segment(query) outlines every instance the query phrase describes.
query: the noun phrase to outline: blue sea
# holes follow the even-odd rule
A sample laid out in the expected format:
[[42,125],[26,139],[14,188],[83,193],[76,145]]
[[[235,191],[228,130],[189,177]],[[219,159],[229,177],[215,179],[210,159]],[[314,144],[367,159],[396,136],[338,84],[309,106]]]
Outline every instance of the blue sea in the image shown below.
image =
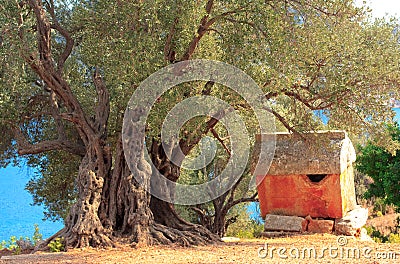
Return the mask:
[[[43,221],[43,207],[39,206],[32,206],[33,201],[31,196],[24,188],[29,179],[33,175],[33,171],[29,172],[28,168],[18,168],[10,166],[4,169],[0,169],[0,241],[7,240],[12,236],[21,237],[32,237],[34,230],[34,224],[38,224],[40,231],[45,239],[55,233],[63,227],[63,223],[61,222]],[[259,217],[258,203],[251,203],[248,210],[252,218],[260,220]],[[396,119],[400,124],[400,108],[395,108],[396,115]]]
[[45,239],[55,233],[63,227],[63,222],[42,221],[44,208],[40,206],[32,206],[33,201],[31,196],[24,188],[33,173],[32,169],[20,168],[10,166],[4,169],[0,168],[0,241],[9,240],[11,236],[21,237],[32,237],[34,232],[34,224],[38,224],[40,233],[41,233]]
[[396,115],[395,119],[400,125],[400,108],[394,108],[393,110],[395,111]]

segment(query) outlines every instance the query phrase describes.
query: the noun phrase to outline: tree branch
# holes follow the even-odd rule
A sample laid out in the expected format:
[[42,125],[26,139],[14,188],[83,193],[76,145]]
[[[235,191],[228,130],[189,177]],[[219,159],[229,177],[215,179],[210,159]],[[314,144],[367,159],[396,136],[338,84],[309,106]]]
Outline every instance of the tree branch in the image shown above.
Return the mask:
[[56,125],[59,137],[59,138],[64,140],[66,139],[65,128],[60,115],[59,105],[58,104],[55,92],[51,90],[50,95],[50,99],[49,99],[52,111],[51,112],[51,113]]
[[302,103],[311,110],[320,110],[324,109],[323,107],[319,106],[315,106],[312,104],[313,100],[308,100],[304,98],[303,98],[297,93],[291,91],[287,91],[283,93],[285,94],[285,95],[293,98],[298,101]]
[[201,125],[196,129],[194,129],[192,133],[186,138],[188,139],[181,139],[179,142],[180,147],[184,155],[187,155],[196,144],[201,140],[202,136],[206,134],[212,129],[216,126],[220,119],[230,112],[234,111],[233,107],[228,109],[223,109],[214,115],[216,117],[211,117],[206,123],[205,128],[201,129]]
[[172,24],[167,38],[166,43],[164,47],[164,58],[171,63],[173,63],[175,60],[175,52],[172,48],[172,39],[175,33],[175,28],[179,20],[177,19],[179,18],[175,18],[173,24]]
[[94,130],[99,131],[104,139],[107,135],[107,124],[110,112],[109,95],[108,89],[107,89],[104,81],[97,67],[93,76],[93,81],[96,89],[97,95],[97,100],[98,98],[97,105],[95,111]]
[[[51,89],[47,90],[44,83],[44,90],[50,92],[50,96],[42,94],[34,95],[28,100],[28,104],[26,108],[26,114],[21,116],[21,121],[26,120],[31,120],[35,118],[41,118],[46,115],[48,116],[52,116],[54,120],[57,130],[59,138],[65,140],[66,138],[65,132],[65,128],[62,122],[62,118],[60,117],[59,108],[57,100],[56,95]],[[40,107],[43,111],[38,112],[34,112],[33,107],[35,106]],[[48,102],[50,106],[50,110],[44,111],[44,109],[47,105]],[[46,106],[41,104],[46,103]]]
[[20,155],[33,154],[37,154],[49,151],[56,150],[63,150],[76,155],[83,157],[86,153],[86,149],[84,146],[80,145],[68,140],[60,140],[62,139],[44,141],[34,144],[29,143],[26,138],[23,134],[20,128],[14,127],[13,129],[17,144],[18,148],[18,154]]
[[[39,94],[31,97],[28,101],[27,111],[32,112],[32,107],[37,104],[44,103],[49,103],[50,107],[50,112],[44,112],[38,113],[34,115],[28,116],[24,116],[23,119],[27,119],[29,120],[35,117],[39,117],[44,115],[48,115],[52,116],[55,122],[58,134],[60,139],[66,139],[65,128],[60,115],[60,109],[57,97],[54,91],[47,87],[46,83],[39,80],[36,80],[35,84],[42,88],[45,92],[50,94],[50,96],[47,94]],[[41,106],[42,108],[46,106]]]
[[225,230],[227,230],[230,225],[236,222],[238,217],[240,216],[236,214],[236,215],[231,217],[226,220],[225,225]]
[[211,128],[210,131],[215,138],[219,141],[229,156],[231,156],[231,153],[229,149],[225,144],[223,140],[224,139],[221,139],[217,132],[213,129],[215,128]]
[[189,60],[193,54],[199,42],[206,32],[208,28],[204,27],[208,21],[209,16],[211,12],[214,0],[208,0],[206,6],[206,15],[204,15],[198,28],[197,33],[192,40],[183,56],[182,56],[180,60],[182,61],[187,60]]
[[212,81],[207,81],[207,82],[203,88],[202,93],[200,94],[205,95],[209,95],[211,94],[211,90],[215,83]]
[[245,173],[243,173],[232,187],[230,191],[229,192],[230,195],[228,199],[227,203],[231,203],[234,199],[234,194],[237,188],[244,178]]
[[263,30],[260,26],[255,24],[255,23],[248,21],[241,20],[237,20],[232,18],[227,17],[226,20],[233,23],[245,24],[251,27],[257,32],[261,33],[262,36],[268,41],[269,41],[269,37],[270,38],[265,30]]
[[49,12],[52,19],[53,24],[50,27],[56,30],[65,38],[66,42],[65,48],[63,52],[61,54],[58,59],[57,66],[57,72],[62,75],[62,70],[65,62],[70,55],[74,46],[74,41],[71,36],[69,32],[62,27],[59,23],[57,18],[55,14],[54,0],[50,0],[50,3],[48,3],[49,7]]
[[195,206],[193,206],[189,208],[193,209],[192,210],[196,212],[199,216],[204,217],[205,213],[203,209],[202,211],[202,209]]
[[211,229],[212,217],[215,217],[212,215],[207,215],[206,211],[200,208],[197,205],[189,208],[191,209],[197,214],[200,219],[200,224],[210,230]]
[[228,203],[225,205],[223,210],[225,210],[227,212],[234,206],[241,203],[250,202],[256,202],[259,200],[256,198],[258,194],[256,191],[252,196],[248,197],[244,197],[233,201]]
[[192,56],[198,44],[207,31],[209,31],[212,25],[217,21],[227,16],[237,13],[237,12],[244,7],[242,7],[236,10],[226,12],[209,19],[209,17],[211,13],[214,2],[213,0],[208,0],[205,9],[206,9],[206,13],[201,20],[200,24],[197,31],[197,35],[194,36],[186,51],[182,57],[181,57],[180,61],[189,60]]
[[[33,0],[29,0],[29,5],[35,13],[36,18],[37,40],[38,46],[39,60],[32,55],[28,57],[25,56],[25,59],[32,69],[46,84],[58,97],[68,110],[69,114],[60,114],[61,117],[68,121],[73,122],[81,138],[85,145],[89,144],[89,139],[96,139],[96,133],[93,129],[77,98],[73,93],[69,85],[56,68],[53,62],[51,51],[51,26],[44,9],[43,10],[42,1]],[[70,55],[68,50],[63,53]],[[63,58],[61,64],[63,64]]]
[[19,145],[18,148],[18,154],[20,155],[33,154],[37,154],[49,151],[56,150],[63,150],[75,155],[81,156],[82,157],[86,154],[86,150],[84,146],[76,144],[70,141],[66,140],[52,140],[48,141],[44,141],[39,143],[27,145]]
[[284,117],[277,112],[271,108],[265,107],[263,107],[263,109],[273,114],[282,124],[287,130],[303,138],[303,136],[292,126],[286,121]]
[[39,61],[32,55],[28,56],[30,57],[24,56],[24,57],[27,62],[31,67],[52,90],[64,101],[66,105],[71,111],[75,110],[73,105],[70,101],[69,96],[70,96],[68,87],[63,86],[61,83],[62,79],[58,76],[56,74],[51,53],[51,27],[42,6],[40,4],[41,1],[29,0],[29,5],[33,10],[35,14],[36,18],[37,40],[38,45]]
[[43,111],[39,111],[41,112],[37,112],[27,115],[29,114],[25,114],[20,117],[21,120],[23,121],[35,119],[38,119],[42,117],[47,115],[51,115],[51,113],[49,112]]

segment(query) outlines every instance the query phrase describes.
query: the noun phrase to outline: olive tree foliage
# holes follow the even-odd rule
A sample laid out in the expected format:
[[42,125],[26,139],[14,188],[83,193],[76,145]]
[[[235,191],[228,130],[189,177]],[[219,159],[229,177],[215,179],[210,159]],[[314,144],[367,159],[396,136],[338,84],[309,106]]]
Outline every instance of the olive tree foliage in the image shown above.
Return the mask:
[[[274,114],[280,127],[298,134],[320,128],[322,123],[312,114],[316,110],[322,110],[329,118],[328,128],[347,129],[353,136],[377,138],[379,144],[394,149],[399,146],[387,139],[388,133],[382,125],[392,113],[388,104],[389,97],[398,95],[399,71],[398,32],[396,23],[380,20],[369,23],[366,19],[366,8],[356,8],[350,0],[212,1],[154,1],[28,0],[18,1],[0,0],[0,160],[2,167],[25,156],[31,166],[38,167],[42,174],[27,186],[39,203],[45,203],[50,214],[62,214],[59,208],[70,207],[65,220],[65,228],[55,235],[65,237],[67,246],[110,246],[117,237],[128,237],[138,244],[167,243],[197,244],[215,241],[215,237],[207,231],[180,218],[172,205],[152,197],[131,177],[130,173],[144,175],[147,181],[151,175],[151,168],[140,152],[135,159],[137,165],[131,173],[127,166],[121,141],[121,131],[123,116],[129,98],[141,82],[158,69],[175,62],[198,58],[224,61],[242,69],[256,81],[272,104],[264,110]],[[252,132],[258,133],[254,115],[242,97],[226,87],[209,82],[193,82],[176,87],[163,95],[154,106],[147,123],[146,142],[153,163],[167,178],[175,181],[179,179],[179,168],[169,162],[162,149],[159,136],[162,122],[167,112],[178,102],[194,95],[210,95],[218,97],[231,104],[243,117]],[[218,134],[222,130],[217,119],[199,116],[183,126],[179,145],[187,156],[204,135],[209,135],[221,139],[227,147],[230,139]],[[65,194],[57,198],[56,193]]]
[[[37,157],[29,157],[29,163],[34,165],[37,169],[35,170],[34,175],[28,182],[25,189],[33,195],[33,203],[39,205],[44,205],[45,209],[44,214],[45,219],[56,221],[65,219],[71,207],[76,200],[77,196],[77,187],[75,181],[79,168],[79,158],[68,153],[57,151],[48,153],[41,161],[36,160]],[[63,159],[63,163],[59,161]]]

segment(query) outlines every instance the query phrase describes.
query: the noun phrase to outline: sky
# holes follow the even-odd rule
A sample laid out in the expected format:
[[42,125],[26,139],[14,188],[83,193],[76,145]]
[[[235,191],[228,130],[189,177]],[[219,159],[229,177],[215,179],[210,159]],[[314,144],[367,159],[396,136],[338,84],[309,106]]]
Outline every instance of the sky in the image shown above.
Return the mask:
[[372,16],[379,18],[381,18],[387,16],[387,14],[393,16],[400,17],[400,2],[399,0],[357,0],[354,2],[358,5],[362,4],[365,1],[368,7],[369,6],[372,10]]

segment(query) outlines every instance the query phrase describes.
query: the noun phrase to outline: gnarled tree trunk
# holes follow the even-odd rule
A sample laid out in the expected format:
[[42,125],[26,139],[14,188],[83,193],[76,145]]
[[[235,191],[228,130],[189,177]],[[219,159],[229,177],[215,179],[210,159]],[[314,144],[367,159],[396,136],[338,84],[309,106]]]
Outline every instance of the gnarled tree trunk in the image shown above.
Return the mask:
[[[100,217],[104,226],[113,230],[113,236],[127,240],[137,245],[167,244],[176,243],[183,245],[195,245],[211,243],[219,241],[218,237],[202,226],[189,223],[180,218],[175,211],[173,205],[157,199],[157,205],[162,205],[153,207],[156,198],[150,195],[143,184],[150,184],[151,168],[145,159],[143,153],[137,154],[136,165],[136,171],[130,171],[126,162],[121,139],[117,144],[114,166],[112,172],[105,182],[102,197],[102,204],[100,208]],[[140,185],[133,176],[134,173],[146,178]],[[164,214],[164,218],[159,216]]]
[[141,186],[135,179],[132,173],[137,173],[148,179],[144,182],[149,182],[151,171],[150,166],[142,155],[137,156],[136,171],[131,172],[125,160],[121,138],[119,138],[116,148],[114,167],[110,175],[107,179],[103,190],[102,199],[102,204],[100,214],[103,224],[114,231],[114,236],[131,239],[135,243],[142,245],[148,245],[154,243],[151,235],[150,228],[154,223],[154,219],[151,211],[149,207],[150,198],[150,194],[146,191],[145,186]]
[[103,152],[99,145],[97,144],[90,148],[81,163],[77,180],[78,188],[79,192],[77,201],[72,208],[65,222],[65,228],[61,236],[65,238],[65,242],[67,246],[78,247],[84,247],[89,245],[94,246],[111,246],[112,242],[110,238],[111,230],[103,227],[98,214],[99,207],[100,205],[104,179],[107,174],[110,167],[110,160],[106,152],[102,157],[97,154]]
[[[178,236],[176,237],[183,245],[198,244],[205,244],[220,241],[219,237],[203,226],[201,225],[191,223],[183,219],[176,211],[174,205],[165,201],[161,200],[153,196],[151,198],[150,207],[153,213],[156,223],[160,224],[167,227],[172,230],[176,230]],[[153,163],[157,170],[168,179],[175,182],[179,179],[180,168],[175,164],[170,161],[165,152],[170,150],[170,156],[173,156],[174,149],[169,149],[167,145],[165,150],[161,143],[153,140],[151,147],[150,154]],[[171,197],[173,197],[174,190],[169,189],[166,191],[171,192]],[[178,164],[183,162],[178,160]],[[189,152],[189,148],[185,152]]]

